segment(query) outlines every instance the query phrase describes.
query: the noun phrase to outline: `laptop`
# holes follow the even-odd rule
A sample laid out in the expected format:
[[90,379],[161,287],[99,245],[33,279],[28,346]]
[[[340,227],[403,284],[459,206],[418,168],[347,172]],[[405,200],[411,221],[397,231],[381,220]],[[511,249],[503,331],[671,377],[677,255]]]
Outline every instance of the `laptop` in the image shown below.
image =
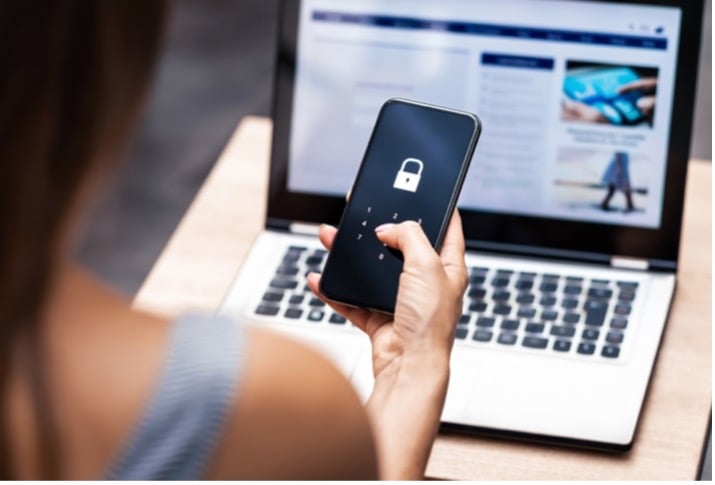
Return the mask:
[[293,0],[281,2],[274,99],[274,125],[265,229],[255,241],[219,311],[296,337],[330,358],[366,399],[373,385],[369,339],[316,298],[306,286],[305,274],[322,269],[326,253],[316,238],[318,223],[338,223],[380,106],[389,98],[400,97],[478,113],[484,129],[458,204],[464,225],[470,281],[455,336],[449,391],[441,422],[447,428],[618,451],[631,448],[675,288],[703,5],[702,0],[622,1],[530,0]]

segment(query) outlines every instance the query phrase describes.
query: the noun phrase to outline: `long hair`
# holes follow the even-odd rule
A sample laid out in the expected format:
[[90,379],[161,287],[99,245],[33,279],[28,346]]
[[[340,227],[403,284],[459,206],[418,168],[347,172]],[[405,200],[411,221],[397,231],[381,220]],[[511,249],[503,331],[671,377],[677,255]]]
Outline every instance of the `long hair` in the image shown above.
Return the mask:
[[57,478],[61,476],[62,457],[46,379],[44,343],[42,337],[41,314],[59,262],[68,249],[62,247],[67,237],[68,221],[75,212],[80,193],[90,179],[107,170],[116,158],[137,119],[159,48],[166,7],[163,0],[24,0],[0,2],[0,225],[0,412],[0,479],[12,478],[14,471],[7,405],[10,372],[21,371],[30,384],[41,478]]

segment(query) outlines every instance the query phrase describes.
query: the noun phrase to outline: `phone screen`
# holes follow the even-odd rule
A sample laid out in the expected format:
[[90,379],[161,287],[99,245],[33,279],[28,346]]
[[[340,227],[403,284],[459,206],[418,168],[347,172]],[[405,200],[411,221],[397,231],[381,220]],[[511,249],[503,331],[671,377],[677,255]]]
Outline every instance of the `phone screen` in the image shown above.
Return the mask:
[[374,229],[383,223],[398,223],[408,220],[419,222],[432,245],[438,249],[460,192],[462,182],[473,153],[480,130],[479,120],[471,114],[400,100],[390,100],[382,107],[340,224],[337,236],[325,267],[321,282],[321,289],[328,298],[355,306],[393,312],[403,260],[400,253],[384,246],[376,237]]

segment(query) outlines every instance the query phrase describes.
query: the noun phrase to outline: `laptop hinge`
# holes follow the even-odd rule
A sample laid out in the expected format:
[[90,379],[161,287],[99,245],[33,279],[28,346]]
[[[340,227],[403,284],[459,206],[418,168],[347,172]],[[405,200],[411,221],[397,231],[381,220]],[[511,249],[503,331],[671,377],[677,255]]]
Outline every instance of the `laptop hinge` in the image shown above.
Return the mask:
[[613,256],[610,261],[611,267],[615,268],[624,269],[646,271],[649,269],[649,264],[648,260],[626,257],[617,256]]
[[289,229],[291,233],[305,235],[316,236],[318,235],[319,225],[317,224],[299,223],[290,223]]

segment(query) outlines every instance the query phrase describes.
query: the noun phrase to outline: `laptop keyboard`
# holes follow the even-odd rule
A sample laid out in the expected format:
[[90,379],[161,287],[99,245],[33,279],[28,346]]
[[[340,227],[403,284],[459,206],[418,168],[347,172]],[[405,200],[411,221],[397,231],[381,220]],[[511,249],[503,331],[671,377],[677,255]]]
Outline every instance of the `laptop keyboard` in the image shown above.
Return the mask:
[[[586,356],[610,360],[619,359],[626,338],[632,306],[637,296],[638,282],[596,279],[584,276],[514,271],[506,268],[469,267],[469,285],[464,298],[464,308],[455,332],[455,339],[476,346],[534,351],[548,351],[554,354]],[[327,254],[325,250],[291,245],[287,250],[260,302],[255,308],[255,315],[329,326],[350,326],[343,317],[335,313],[312,293],[306,283],[305,276],[310,272],[320,272]]]
[[314,324],[324,322],[333,325],[344,325],[348,323],[345,318],[334,312],[311,292],[306,283],[306,275],[310,272],[321,272],[327,251],[320,249],[311,249],[301,246],[290,246],[284,256],[263,296],[261,302],[254,311],[256,315],[275,317],[281,317],[282,319],[307,321]]

